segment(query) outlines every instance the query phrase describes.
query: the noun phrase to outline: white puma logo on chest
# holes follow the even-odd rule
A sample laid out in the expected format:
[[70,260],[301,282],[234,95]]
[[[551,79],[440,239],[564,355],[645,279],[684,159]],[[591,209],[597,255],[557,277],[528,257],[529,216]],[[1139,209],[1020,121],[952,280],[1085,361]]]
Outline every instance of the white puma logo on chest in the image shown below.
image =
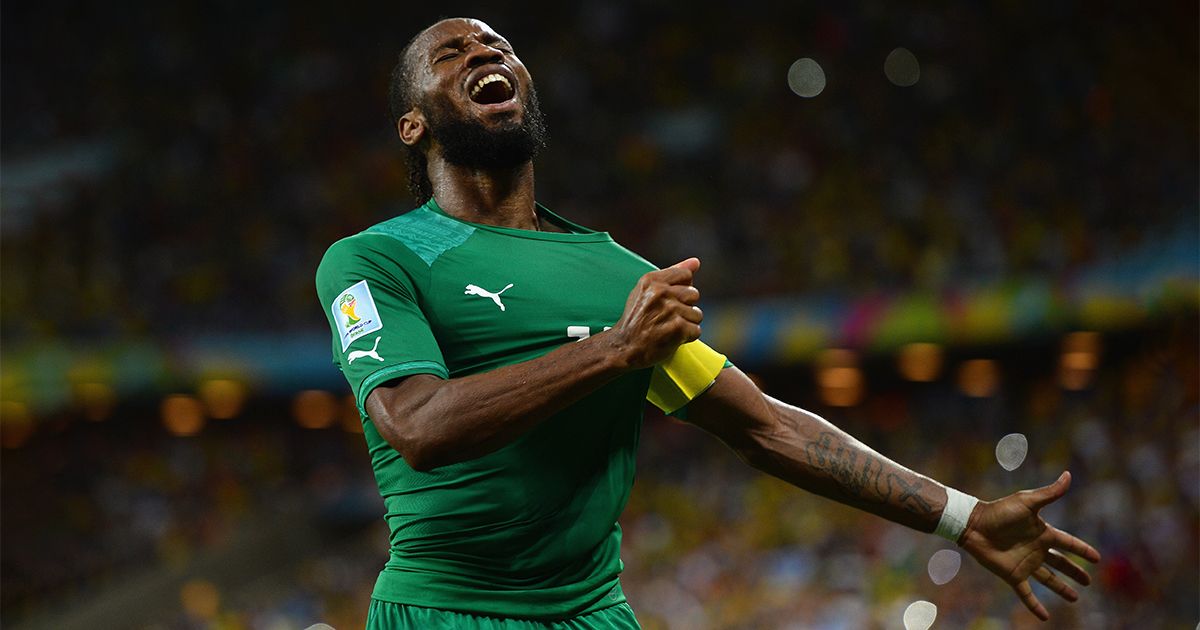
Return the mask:
[[476,285],[472,284],[466,285],[464,295],[476,295],[489,298],[494,301],[501,311],[505,311],[506,307],[501,300],[500,295],[505,291],[515,286],[511,282],[499,291],[494,293],[486,290]]
[[377,336],[374,343],[374,347],[370,350],[360,350],[352,351],[348,356],[347,365],[352,364],[357,359],[365,357],[369,357],[381,362],[385,360],[377,354],[377,350],[381,337]]

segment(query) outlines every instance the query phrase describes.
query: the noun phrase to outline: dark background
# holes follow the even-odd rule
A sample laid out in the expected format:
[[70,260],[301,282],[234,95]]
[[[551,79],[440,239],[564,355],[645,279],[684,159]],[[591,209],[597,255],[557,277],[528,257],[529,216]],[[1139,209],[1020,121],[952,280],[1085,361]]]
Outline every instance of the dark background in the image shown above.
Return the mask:
[[[373,578],[387,556],[381,509],[344,382],[330,362],[328,335],[312,276],[328,244],[410,208],[404,168],[384,100],[388,74],[403,43],[439,16],[479,16],[511,41],[535,79],[552,136],[537,164],[539,200],[574,221],[602,230],[659,265],[701,256],[707,340],[761,380],[768,393],[822,413],[896,460],[985,499],[1049,482],[1065,467],[1076,475],[1073,491],[1047,518],[1096,544],[1105,557],[1078,605],[1051,607],[1057,627],[1193,627],[1200,617],[1200,515],[1198,171],[1197,8],[1194,3],[1021,2],[800,4],[526,3],[501,9],[483,2],[430,7],[264,2],[93,3],[47,2],[3,5],[0,104],[0,445],[0,616],[13,627],[304,628],[321,621],[342,629],[362,625]],[[646,420],[640,476],[625,515],[625,590],[646,627],[901,627],[904,607],[920,598],[938,605],[937,627],[1007,627],[1032,621],[1004,586],[970,561],[948,585],[932,584],[925,564],[942,542],[842,508],[754,474],[702,433],[652,414]],[[828,85],[813,99],[789,91],[788,67],[804,56],[822,65]],[[920,62],[919,82],[902,88],[884,76],[884,60],[898,46]],[[1029,457],[1012,472],[1000,468],[993,449],[1010,432],[1028,437]],[[914,381],[903,356],[935,369],[929,381]]]

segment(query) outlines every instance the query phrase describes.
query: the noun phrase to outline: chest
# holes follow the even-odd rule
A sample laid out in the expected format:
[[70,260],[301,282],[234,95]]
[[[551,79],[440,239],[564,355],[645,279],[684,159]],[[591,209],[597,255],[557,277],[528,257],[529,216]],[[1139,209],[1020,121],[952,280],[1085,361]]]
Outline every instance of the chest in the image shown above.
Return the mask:
[[564,343],[579,340],[613,325],[621,316],[628,294],[639,277],[652,268],[614,243],[570,243],[498,238],[481,246],[460,248],[441,257],[431,269],[422,307],[452,375],[482,371],[542,354]]

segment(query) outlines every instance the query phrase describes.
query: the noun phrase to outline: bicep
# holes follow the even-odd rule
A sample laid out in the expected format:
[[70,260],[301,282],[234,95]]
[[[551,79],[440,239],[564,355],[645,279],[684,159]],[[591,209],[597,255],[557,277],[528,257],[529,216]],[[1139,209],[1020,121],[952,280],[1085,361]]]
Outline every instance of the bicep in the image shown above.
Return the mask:
[[447,381],[437,376],[429,374],[415,374],[384,383],[373,388],[367,395],[364,406],[370,419],[375,423],[375,428],[386,441],[399,450],[398,444],[411,429],[408,425],[413,419],[415,412],[429,402],[438,389]]
[[369,411],[376,410],[393,412],[400,411],[411,411],[426,403],[439,386],[447,381],[432,374],[414,374],[377,385],[367,396],[366,405]]

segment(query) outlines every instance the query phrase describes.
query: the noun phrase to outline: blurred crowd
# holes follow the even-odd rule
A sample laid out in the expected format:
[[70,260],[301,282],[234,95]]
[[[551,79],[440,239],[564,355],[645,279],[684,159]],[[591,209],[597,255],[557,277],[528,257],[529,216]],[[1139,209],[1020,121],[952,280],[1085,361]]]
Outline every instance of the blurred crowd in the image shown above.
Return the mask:
[[[206,427],[196,438],[169,437],[151,411],[129,410],[99,424],[77,421],[39,432],[23,447],[3,453],[3,608],[6,623],[18,623],[54,604],[68,610],[145,571],[192,577],[180,588],[160,594],[161,613],[144,628],[301,629],[321,621],[339,629],[361,627],[374,580],[386,557],[387,535],[361,435],[341,428],[303,429],[284,418],[282,404],[265,404]],[[1075,475],[1070,493],[1042,514],[1054,524],[1093,543],[1104,555],[1078,605],[1069,606],[1037,587],[1060,628],[1191,627],[1198,615],[1200,516],[1200,378],[1194,322],[1185,321],[1113,340],[1090,388],[1063,390],[1053,369],[1029,368],[1028,359],[1053,365],[1052,351],[1029,350],[1007,360],[1003,387],[989,398],[961,394],[950,378],[914,387],[897,385],[885,361],[868,366],[868,378],[880,384],[856,407],[828,408],[816,401],[810,371],[792,367],[759,375],[769,393],[818,411],[895,460],[986,499],[1049,483],[1065,468]],[[621,521],[625,530],[623,588],[646,628],[899,628],[905,607],[920,599],[934,604],[945,627],[999,628],[1037,625],[1006,586],[965,557],[958,575],[940,587],[928,576],[931,554],[952,545],[787,487],[742,465],[729,450],[698,430],[659,416],[646,419],[636,486]],[[256,561],[223,579],[196,569],[195,561],[226,552],[242,532],[262,530],[264,517],[298,531],[310,528],[327,533],[270,561]],[[1029,455],[1011,473],[997,462],[996,442],[1010,432],[1026,435]]]
[[374,503],[363,509],[361,498],[376,499],[369,464],[364,463],[361,432],[344,434],[294,429],[276,407],[251,422],[248,417],[208,426],[201,438],[170,437],[152,408],[124,407],[113,417],[96,423],[69,417],[43,423],[30,444],[5,452],[1,464],[4,482],[0,604],[6,620],[18,620],[58,602],[83,600],[145,570],[181,571],[191,566],[198,553],[232,544],[245,534],[242,530],[295,513],[298,519],[320,517],[323,511],[339,510],[329,517],[333,523],[375,516]]
[[[580,3],[534,3],[526,11],[500,12],[485,3],[465,3],[455,11],[480,16],[510,38],[535,78],[551,126],[551,145],[538,164],[539,199],[578,222],[605,230],[660,265],[696,254],[705,260],[704,289],[713,298],[821,291],[932,289],[1032,275],[1060,278],[1171,232],[1197,211],[1196,6],[1181,2],[1112,6],[1078,2],[894,6],[881,2],[808,5],[752,2],[733,12],[700,6],[683,13],[667,2],[629,4],[594,0]],[[384,107],[387,75],[400,47],[442,9],[417,7],[393,14],[278,2],[144,3],[118,11],[98,2],[45,2],[6,7],[3,39],[4,209],[0,327],[6,339],[86,338],[315,329],[324,326],[311,284],[316,263],[331,242],[410,208],[403,163]],[[787,69],[800,56],[816,59],[828,79],[824,92],[806,100],[788,90]],[[883,60],[898,45],[913,51],[921,67],[916,85],[901,88],[884,78]]]

